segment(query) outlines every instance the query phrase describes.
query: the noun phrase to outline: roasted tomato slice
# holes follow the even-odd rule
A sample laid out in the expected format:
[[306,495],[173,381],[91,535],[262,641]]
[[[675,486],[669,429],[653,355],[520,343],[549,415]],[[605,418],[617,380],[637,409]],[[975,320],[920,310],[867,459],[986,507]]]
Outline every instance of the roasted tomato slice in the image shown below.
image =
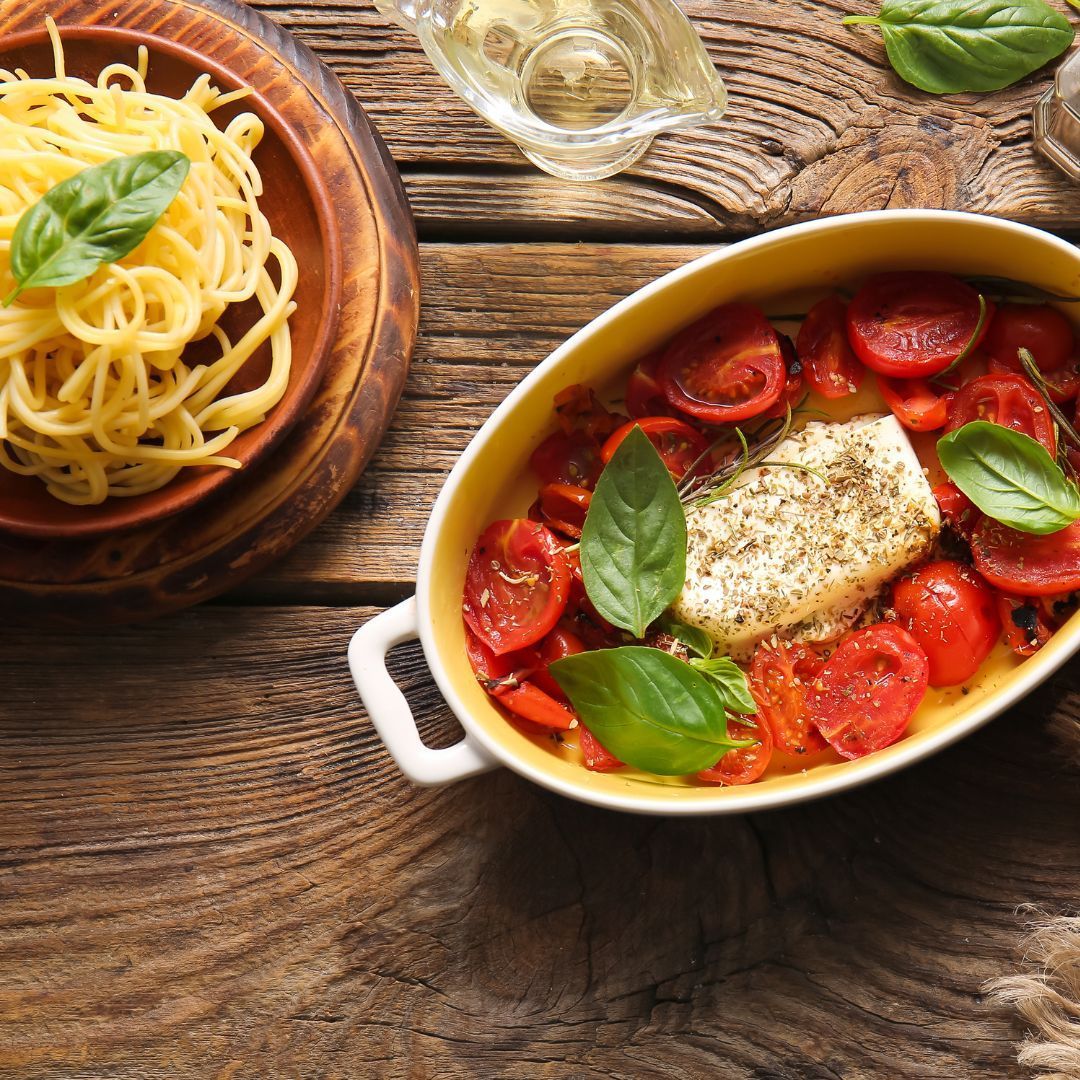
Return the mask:
[[1012,374],[987,374],[971,380],[958,391],[949,406],[945,432],[950,432],[976,420],[985,420],[1016,430],[1037,440],[1054,456],[1056,452],[1056,436],[1054,423],[1042,397],[1025,377]]
[[593,489],[603,469],[603,463],[600,455],[601,445],[594,437],[586,433],[567,434],[560,431],[547,437],[533,452],[530,458],[530,466],[543,484],[557,483]]
[[928,659],[930,684],[937,687],[958,685],[970,679],[978,670],[1000,637],[1001,623],[993,591],[976,571],[958,562],[943,560],[924,565],[914,572],[899,579],[893,586],[893,605],[901,624],[923,649]]
[[539,507],[542,518],[548,526],[573,539],[580,539],[585,519],[593,493],[585,487],[556,483],[543,485],[539,493]]
[[975,567],[992,585],[1005,592],[1029,596],[1053,595],[1080,589],[1080,519],[1060,531],[1046,535],[1034,535],[1014,530],[989,517],[984,517],[975,530],[971,544]]
[[573,384],[560,391],[554,398],[555,411],[561,429],[567,435],[584,433],[601,442],[626,421],[627,417],[610,411],[602,404],[593,390],[582,384]]
[[794,344],[787,335],[778,334],[783,362],[786,374],[784,388],[776,403],[761,415],[768,417],[784,417],[789,409],[794,410],[800,403],[804,395],[803,388],[803,365],[797,354]]
[[[865,365],[878,373],[898,378],[924,378],[940,373],[950,366],[971,343],[979,323],[980,308],[978,292],[951,275],[933,272],[890,272],[873,276],[861,287],[848,307],[847,326],[850,344],[858,357]],[[987,328],[985,323],[974,345],[978,345]]]
[[[1047,394],[1056,404],[1062,405],[1071,402],[1080,391],[1080,353],[1067,360],[1065,365],[1052,372],[1045,372],[1044,377]],[[1020,363],[1010,364],[991,356],[988,366],[990,374],[1007,375],[1016,374]]]
[[948,407],[954,395],[950,392],[937,389],[926,379],[898,379],[877,375],[879,391],[892,412],[906,428],[916,431],[930,431],[939,429],[946,424]]
[[577,718],[573,711],[544,691],[532,681],[524,681],[521,685],[498,696],[499,703],[518,716],[540,726],[556,730],[568,730],[576,725]]
[[624,763],[608,752],[586,727],[580,726],[579,745],[582,755],[585,768],[591,771],[605,772],[624,767]]
[[953,482],[945,482],[933,488],[932,493],[937,501],[942,518],[951,529],[964,539],[970,541],[971,536],[982,515],[978,509],[964,493]]
[[749,304],[733,303],[719,307],[679,333],[667,346],[660,367],[660,383],[669,402],[679,410],[711,424],[742,421],[761,414],[778,401],[785,387],[786,373],[778,336],[759,308]]
[[730,786],[750,784],[760,778],[769,765],[773,751],[773,740],[769,727],[759,720],[754,726],[736,721],[729,723],[729,734],[735,738],[759,740],[752,746],[732,749],[726,752],[716,765],[697,774],[697,779],[709,783]]
[[778,641],[759,643],[752,659],[749,675],[749,687],[758,707],[758,715],[763,725],[769,728],[776,750],[789,755],[801,755],[817,752],[825,748],[826,742],[808,720],[805,700],[807,691],[823,665],[821,658],[801,644]]
[[709,448],[709,440],[694,427],[682,420],[667,416],[652,416],[629,422],[615,431],[602,446],[601,456],[605,464],[611,460],[619,446],[634,427],[639,426],[656,448],[662,459],[676,481],[681,480],[688,471]]
[[498,656],[519,649],[542,639],[557,622],[566,606],[571,584],[571,568],[561,544],[546,527],[526,519],[499,520],[489,526],[479,538],[468,563],[463,602],[463,614],[466,622],[476,635]]
[[850,759],[858,758],[891,745],[902,735],[923,698],[928,687],[929,667],[926,654],[910,634],[898,625],[880,623],[852,633],[843,639],[816,679],[807,696],[808,714],[821,733],[841,756]]
[[1066,623],[1080,608],[1080,590],[1073,590],[1065,593],[1045,595],[1038,598],[1040,606],[1049,625],[1056,630]]
[[490,694],[497,696],[516,687],[521,681],[530,677],[543,665],[537,648],[527,648],[506,653],[500,656],[496,655],[484,642],[480,640],[466,623],[465,630],[467,655],[471,666],[479,681]]
[[555,699],[564,702],[568,701],[564,693],[548,669],[550,664],[567,656],[586,651],[586,644],[573,632],[561,623],[555,627],[545,638],[539,648],[539,665],[531,677],[534,683]]
[[796,341],[796,351],[803,365],[803,372],[812,389],[823,396],[832,399],[844,397],[857,392],[866,370],[854,354],[847,336],[845,304],[838,295],[833,294],[818,302],[811,308],[801,326]]
[[625,407],[630,416],[636,419],[658,415],[671,415],[672,408],[664,393],[659,380],[659,367],[663,354],[663,350],[657,350],[640,359],[628,381],[625,397]]
[[1031,656],[1050,640],[1054,631],[1038,598],[1025,598],[998,592],[997,599],[999,614],[1004,631],[1006,643],[1021,657]]
[[1018,373],[1023,371],[1018,358],[1018,350],[1023,347],[1029,351],[1041,372],[1053,372],[1063,367],[1073,354],[1075,343],[1073,327],[1066,316],[1056,309],[1045,304],[1006,304],[999,305],[991,320],[982,347],[991,358],[1007,370]]

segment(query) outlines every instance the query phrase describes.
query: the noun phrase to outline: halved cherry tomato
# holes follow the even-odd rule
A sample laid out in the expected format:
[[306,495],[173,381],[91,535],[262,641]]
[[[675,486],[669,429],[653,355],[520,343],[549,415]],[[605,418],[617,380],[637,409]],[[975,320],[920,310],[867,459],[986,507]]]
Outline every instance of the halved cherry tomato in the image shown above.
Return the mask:
[[923,698],[928,687],[929,665],[925,652],[905,629],[895,624],[880,623],[852,633],[843,639],[820,673],[807,695],[808,714],[815,725],[841,757],[855,759],[889,746],[902,735]]
[[676,481],[681,480],[698,459],[708,450],[710,444],[703,434],[684,421],[669,416],[652,416],[629,422],[618,429],[609,437],[602,447],[601,456],[605,464],[611,460],[619,446],[635,426],[639,426],[656,448],[662,459]]
[[710,424],[735,422],[759,415],[776,403],[784,388],[786,377],[778,336],[759,308],[746,303],[731,303],[719,307],[679,333],[667,346],[659,370],[660,383],[669,402],[678,409]]
[[579,746],[582,754],[585,767],[591,771],[605,772],[624,767],[624,763],[608,752],[586,727],[580,726]]
[[543,485],[539,493],[539,507],[544,522],[552,528],[573,539],[580,539],[585,518],[593,493],[585,487],[556,483]]
[[584,642],[573,632],[560,624],[555,627],[541,643],[539,651],[539,665],[532,675],[532,681],[552,697],[563,702],[567,701],[565,694],[548,669],[551,663],[568,656],[587,651]]
[[949,405],[945,432],[951,432],[974,420],[985,420],[1020,432],[1039,441],[1053,457],[1056,453],[1056,436],[1054,423],[1042,397],[1025,377],[1012,374],[989,374],[973,379],[962,387]]
[[788,755],[801,755],[817,752],[825,748],[826,742],[808,720],[805,699],[807,690],[823,666],[821,659],[802,644],[777,641],[759,643],[752,658],[748,685],[758,707],[758,715],[763,725],[769,728],[777,750]]
[[1031,596],[1051,595],[1080,589],[1080,519],[1057,532],[1046,535],[1034,535],[1014,530],[987,516],[979,524],[972,538],[972,551],[976,568],[991,584],[1005,592]]
[[[1057,404],[1064,404],[1073,400],[1080,391],[1080,352],[1067,361],[1065,365],[1054,371],[1044,374],[1047,395]],[[1020,367],[1019,362],[1012,364],[991,356],[988,367],[992,374],[1015,374]]]
[[964,493],[953,482],[945,482],[933,488],[932,492],[938,504],[941,515],[945,522],[953,531],[966,540],[970,541],[971,536],[982,515],[978,509]]
[[927,656],[930,684],[937,687],[958,685],[973,677],[1000,637],[1001,625],[993,591],[976,571],[958,562],[943,560],[924,565],[914,572],[899,579],[893,586],[893,607],[898,614],[900,623],[919,644]]
[[560,426],[565,434],[585,433],[601,442],[613,431],[624,423],[627,418],[621,414],[611,412],[601,403],[594,390],[582,384],[574,384],[564,388],[554,398],[555,411]]
[[493,697],[514,688],[523,680],[532,676],[542,663],[539,652],[534,648],[526,648],[497,656],[466,624],[465,629],[467,657],[478,680]]
[[896,379],[879,375],[876,377],[879,390],[889,408],[904,426],[914,431],[932,431],[942,427],[946,423],[948,407],[954,396],[952,392],[940,390],[924,379]]
[[571,582],[571,568],[561,544],[548,529],[526,518],[495,521],[480,536],[468,562],[463,602],[463,616],[473,632],[497,655],[520,649],[542,639],[555,624],[566,606]]
[[1080,607],[1080,591],[1075,590],[1059,594],[1051,594],[1039,597],[1038,600],[1047,621],[1054,629],[1058,629],[1072,617]]
[[1021,657],[1031,656],[1050,640],[1054,631],[1047,619],[1044,611],[1036,599],[1020,597],[998,592],[997,599],[999,614],[1004,630],[1006,643]]
[[861,384],[865,369],[853,352],[847,334],[845,304],[838,295],[832,294],[812,306],[800,328],[796,343],[796,350],[803,364],[805,376],[813,389],[826,398],[835,399],[855,393]]
[[784,417],[789,407],[793,410],[798,406],[803,397],[803,365],[796,352],[795,347],[789,336],[777,333],[786,374],[784,387],[776,403],[763,413],[762,417]]
[[530,681],[525,681],[518,687],[500,695],[498,701],[513,713],[533,723],[556,730],[568,730],[577,724],[577,716],[567,707]]
[[664,350],[656,350],[641,359],[630,376],[625,395],[625,407],[630,416],[636,419],[658,415],[670,415],[673,410],[664,393],[660,383],[658,373]]
[[1067,317],[1054,308],[1044,304],[1019,304],[1007,303],[999,306],[990,322],[983,345],[984,350],[996,361],[1014,373],[1023,373],[1017,354],[1021,346],[1031,352],[1036,365],[1043,372],[1051,372],[1063,367],[1073,353],[1075,342],[1073,328]]
[[768,767],[773,751],[773,739],[768,726],[759,720],[754,726],[740,722],[729,723],[728,732],[733,738],[746,739],[753,738],[759,740],[752,746],[732,749],[726,752],[714,766],[697,773],[697,779],[709,783],[732,786],[749,784],[759,779]]
[[530,456],[530,466],[543,484],[558,483],[593,489],[603,469],[603,463],[600,456],[601,447],[597,439],[585,433],[566,434],[560,431],[549,436],[540,443]]
[[[978,292],[949,274],[933,272],[890,272],[876,275],[868,279],[856,294],[847,310],[847,327],[850,344],[858,357],[865,365],[878,373],[899,378],[923,378],[937,374],[949,367],[972,342],[979,322],[980,309]],[[978,345],[988,328],[985,323],[973,345]]]

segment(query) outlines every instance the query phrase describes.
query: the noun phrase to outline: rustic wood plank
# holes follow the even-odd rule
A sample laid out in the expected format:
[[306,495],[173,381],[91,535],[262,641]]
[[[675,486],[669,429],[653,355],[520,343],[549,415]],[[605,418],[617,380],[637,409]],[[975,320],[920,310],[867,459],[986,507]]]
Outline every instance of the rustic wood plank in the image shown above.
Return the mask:
[[233,600],[261,601],[298,599],[309,602],[385,602],[405,593],[414,576],[419,547],[432,502],[454,462],[483,421],[521,378],[571,333],[636,288],[663,273],[713,249],[714,245],[423,244],[421,264],[423,299],[419,334],[407,387],[386,439],[362,478],[340,507],[285,560],[230,594]]
[[[720,1076],[732,1080],[1014,1079],[1015,1021],[980,998],[981,982],[1015,967],[1020,902],[1057,905],[1080,890],[1080,784],[1045,721],[1076,727],[1080,698],[1062,678],[961,746],[883,783],[806,807],[739,819],[657,820],[601,812],[548,794],[503,770],[440,792],[411,789],[396,772],[362,715],[343,661],[349,634],[372,610],[201,608],[139,628],[59,633],[0,630],[0,1042],[0,1069],[27,1080],[108,1076],[112,1080],[183,1080],[213,1076],[562,1077]],[[394,661],[427,730],[453,736],[415,646]]]
[[725,119],[715,127],[665,135],[622,179],[591,187],[561,184],[541,175],[445,87],[410,34],[385,22],[365,0],[336,0],[332,5],[306,0],[257,0],[256,5],[303,38],[335,69],[373,117],[404,172],[423,236],[440,236],[469,219],[473,228],[502,228],[506,236],[609,236],[617,225],[627,236],[730,235],[826,213],[925,205],[990,212],[1063,229],[1080,226],[1075,188],[1032,151],[1030,109],[1052,78],[1051,67],[1002,92],[934,97],[904,84],[887,66],[879,33],[840,26],[844,13],[877,11],[876,0],[837,0],[777,7],[766,0],[688,0],[682,6],[694,21],[729,88],[731,105]]

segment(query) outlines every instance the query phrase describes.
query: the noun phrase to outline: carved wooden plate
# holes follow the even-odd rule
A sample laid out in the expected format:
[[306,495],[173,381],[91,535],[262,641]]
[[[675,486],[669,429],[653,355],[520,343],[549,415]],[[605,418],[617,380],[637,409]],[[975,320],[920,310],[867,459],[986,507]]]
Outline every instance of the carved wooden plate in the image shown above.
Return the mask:
[[39,29],[47,12],[61,25],[100,25],[138,29],[191,48],[249,84],[273,106],[314,158],[330,191],[342,235],[342,295],[336,339],[321,383],[306,411],[280,445],[224,488],[185,512],[130,530],[93,538],[41,540],[0,533],[0,610],[18,615],[41,615],[66,621],[122,621],[150,617],[200,601],[228,589],[284,553],[328,514],[357,479],[383,436],[404,385],[419,313],[418,259],[413,224],[399,176],[386,148],[355,100],[311,51],[264,17],[233,0],[122,0],[105,8],[93,0],[45,3],[40,0],[0,0],[0,34]]

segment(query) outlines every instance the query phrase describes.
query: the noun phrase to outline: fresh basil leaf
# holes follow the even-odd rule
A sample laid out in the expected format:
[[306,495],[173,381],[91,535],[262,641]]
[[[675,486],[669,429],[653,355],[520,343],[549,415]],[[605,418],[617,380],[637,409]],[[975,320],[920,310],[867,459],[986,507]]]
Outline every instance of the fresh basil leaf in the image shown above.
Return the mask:
[[750,692],[745,675],[735,662],[728,657],[720,657],[712,659],[691,659],[689,664],[712,681],[718,690],[727,710],[736,713],[749,715],[757,712],[757,705]]
[[678,595],[684,585],[687,537],[685,517],[674,481],[651,441],[636,425],[622,442],[599,479],[586,516],[582,534],[580,552],[583,580],[589,598],[603,619],[642,638],[647,627]]
[[904,80],[921,89],[936,94],[996,90],[1011,85],[1067,50],[1075,35],[1066,17],[1041,0],[983,0],[977,4],[967,0],[883,0],[879,16],[849,16],[842,21],[847,25],[868,24],[880,26],[890,64]]
[[144,238],[176,196],[189,172],[190,159],[179,151],[154,151],[117,158],[85,169],[51,188],[41,199],[22,214],[12,236],[10,266],[18,286],[3,302],[7,307],[23,289],[44,286],[64,286],[84,279],[105,262],[114,262],[131,252]]
[[1080,518],[1080,492],[1040,443],[1026,435],[997,424],[977,419],[939,439],[937,446],[939,461],[949,477],[977,507],[989,516],[1016,530],[1039,535],[1057,532]]
[[585,725],[607,750],[621,760],[640,769],[661,775],[681,775],[712,767],[731,747],[751,745],[753,740],[732,740],[728,735],[724,704],[713,683],[686,663],[657,648],[628,646],[620,648],[582,652],[553,662],[549,669]]
[[657,621],[656,626],[657,630],[674,638],[682,644],[692,653],[701,658],[707,658],[711,656],[714,647],[712,639],[706,632],[697,627],[687,624],[675,619],[670,613],[664,612]]

